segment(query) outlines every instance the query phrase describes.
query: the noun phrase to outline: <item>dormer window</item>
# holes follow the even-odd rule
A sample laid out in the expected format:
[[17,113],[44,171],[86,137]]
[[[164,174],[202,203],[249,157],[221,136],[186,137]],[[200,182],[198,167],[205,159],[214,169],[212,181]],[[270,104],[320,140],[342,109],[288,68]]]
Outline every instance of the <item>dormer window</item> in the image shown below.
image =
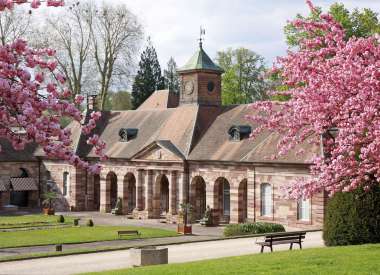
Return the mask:
[[228,132],[229,138],[229,140],[234,141],[240,141],[243,139],[248,138],[252,131],[251,126],[247,125],[235,125],[231,127]]
[[136,138],[138,133],[138,129],[134,128],[121,128],[119,131],[119,133],[120,141],[125,142],[127,142],[131,140]]

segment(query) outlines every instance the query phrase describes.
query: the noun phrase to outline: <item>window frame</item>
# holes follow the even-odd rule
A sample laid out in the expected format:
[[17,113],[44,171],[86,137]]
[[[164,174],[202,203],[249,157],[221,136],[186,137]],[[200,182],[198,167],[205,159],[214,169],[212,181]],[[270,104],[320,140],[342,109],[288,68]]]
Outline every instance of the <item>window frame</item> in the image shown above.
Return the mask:
[[[262,183],[260,186],[260,199],[261,205],[260,213],[262,217],[272,217],[273,215],[273,188],[271,184],[269,183]],[[269,191],[270,193],[268,194],[267,195],[265,190]],[[269,205],[265,204],[268,203],[269,203]]]
[[63,172],[63,177],[62,192],[63,196],[69,196],[70,190],[70,173],[68,171],[64,171],[66,172]]
[[[312,207],[311,200],[310,198],[308,199],[301,199],[297,201],[297,220],[301,222],[311,222],[311,209]],[[307,202],[307,207],[305,207],[305,203]],[[305,213],[308,216],[304,217]]]

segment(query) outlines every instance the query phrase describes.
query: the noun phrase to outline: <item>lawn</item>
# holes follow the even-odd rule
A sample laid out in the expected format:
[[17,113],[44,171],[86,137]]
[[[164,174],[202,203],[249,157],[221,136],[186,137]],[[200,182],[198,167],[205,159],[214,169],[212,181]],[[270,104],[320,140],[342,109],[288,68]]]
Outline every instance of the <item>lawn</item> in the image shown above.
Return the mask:
[[[34,214],[36,215],[20,215],[4,216],[0,216],[0,229],[9,228],[33,227],[51,225],[60,224],[62,224],[57,222],[57,220],[58,216],[51,215],[51,216],[39,214]],[[65,224],[72,224],[73,222],[73,218],[71,217],[65,216]]]
[[49,229],[7,232],[0,232],[0,248],[14,247],[38,245],[57,244],[79,243],[99,241],[118,240],[117,230],[137,230],[142,234],[139,236],[127,236],[122,239],[148,238],[166,237],[177,236],[176,232],[161,229],[125,226],[98,226],[90,227],[82,226],[80,227],[52,228]]
[[141,275],[161,274],[170,275],[178,274],[185,275],[192,275],[205,274],[209,275],[238,274],[246,275],[257,274],[325,274],[380,274],[380,244],[369,245],[311,249],[307,249],[303,250],[269,253],[254,255],[227,258],[179,264],[175,264],[155,266],[97,273],[85,273],[88,275],[92,274],[111,275],[128,275],[132,274]]

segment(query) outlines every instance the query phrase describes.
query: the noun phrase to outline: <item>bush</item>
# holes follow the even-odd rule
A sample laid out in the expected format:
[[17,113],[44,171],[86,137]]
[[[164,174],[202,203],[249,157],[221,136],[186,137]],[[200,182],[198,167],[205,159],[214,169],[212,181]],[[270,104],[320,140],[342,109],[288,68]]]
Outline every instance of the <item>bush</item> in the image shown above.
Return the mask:
[[57,219],[57,222],[60,223],[64,223],[65,221],[64,216],[63,215],[59,215]]
[[87,225],[89,227],[93,227],[94,225],[94,223],[92,219],[91,219],[87,220],[86,226]]
[[347,193],[338,193],[328,202],[324,224],[323,236],[326,246],[351,245],[369,243],[375,243],[380,242],[380,187],[377,185],[368,192],[364,192],[362,189]]
[[281,232],[285,232],[285,228],[280,224],[271,223],[257,222],[255,223],[231,224],[226,226],[224,230],[224,236],[233,236],[246,235],[255,234],[268,233]]

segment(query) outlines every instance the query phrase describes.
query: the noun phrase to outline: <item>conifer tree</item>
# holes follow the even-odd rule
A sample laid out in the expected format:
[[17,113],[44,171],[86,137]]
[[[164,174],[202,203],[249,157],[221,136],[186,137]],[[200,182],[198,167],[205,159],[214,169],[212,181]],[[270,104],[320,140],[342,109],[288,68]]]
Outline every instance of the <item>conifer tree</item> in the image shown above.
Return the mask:
[[161,71],[160,65],[158,60],[156,51],[152,44],[148,38],[148,44],[146,48],[141,55],[141,59],[139,63],[139,69],[135,78],[132,89],[132,104],[134,109],[138,108],[152,93],[156,90],[164,89],[165,85],[164,77],[162,76]]
[[179,77],[177,71],[177,66],[175,61],[173,57],[172,56],[169,60],[169,61],[167,64],[167,68],[164,72],[165,84],[165,88],[169,90],[171,92],[173,92],[177,94],[179,93]]

